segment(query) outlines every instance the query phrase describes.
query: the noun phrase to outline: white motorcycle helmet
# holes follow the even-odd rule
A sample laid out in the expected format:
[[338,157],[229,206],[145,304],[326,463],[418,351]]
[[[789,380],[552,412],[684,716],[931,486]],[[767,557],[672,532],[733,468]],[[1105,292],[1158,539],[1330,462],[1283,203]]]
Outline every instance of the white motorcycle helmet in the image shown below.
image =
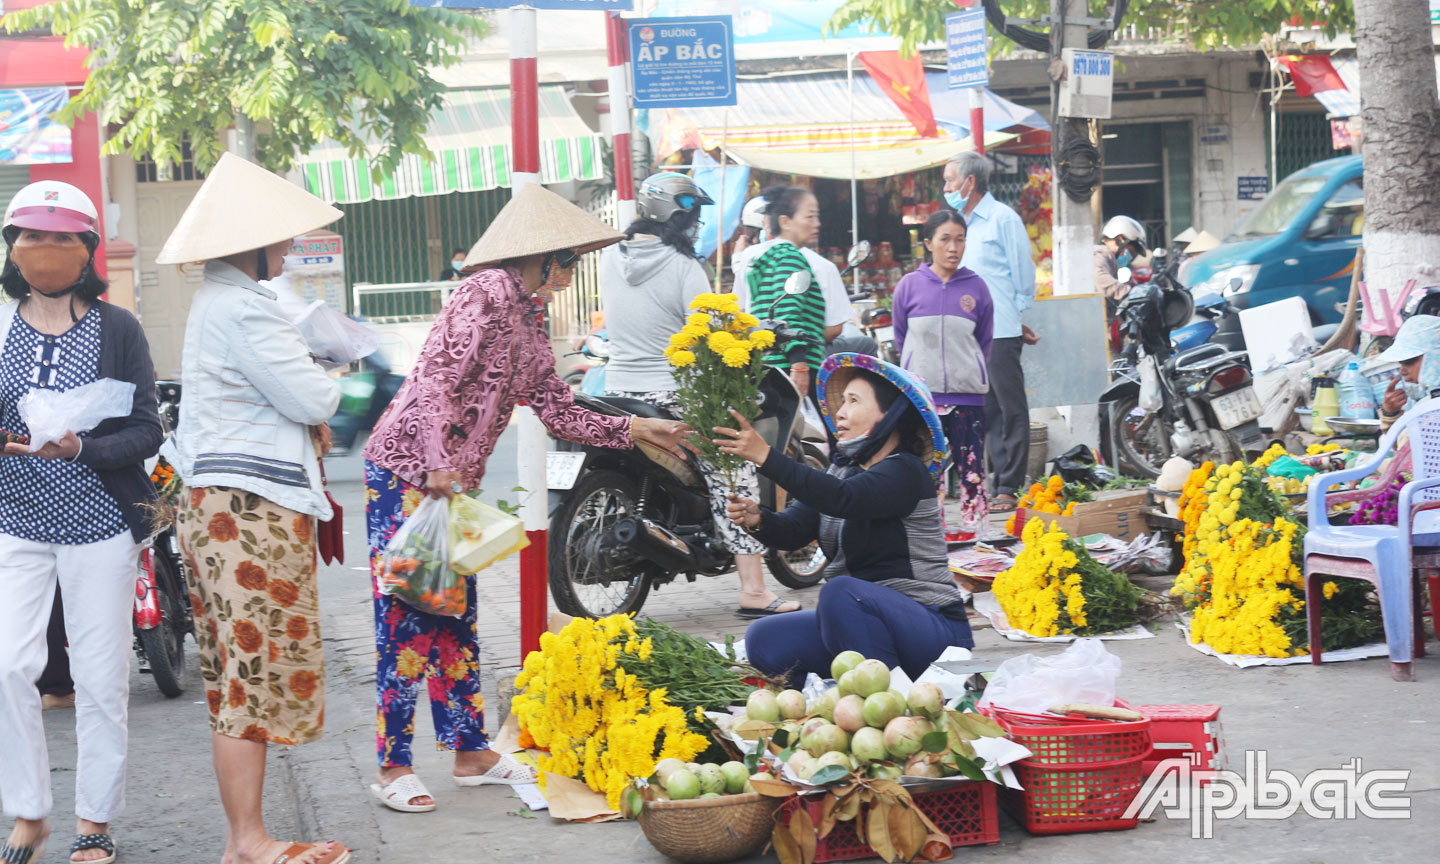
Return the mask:
[[767,203],[763,197],[758,196],[749,200],[742,210],[740,221],[742,226],[763,230],[765,226],[765,211]]
[[75,186],[59,181],[45,180],[29,184],[16,193],[7,207],[0,233],[8,244],[12,244],[21,229],[27,229],[78,234],[93,250],[100,240],[98,210],[88,196]]
[[1116,239],[1121,241],[1120,246],[1135,244],[1139,250],[1136,257],[1142,257],[1147,254],[1146,239],[1146,231],[1141,223],[1129,216],[1119,215],[1108,220],[1102,228],[1102,239]]

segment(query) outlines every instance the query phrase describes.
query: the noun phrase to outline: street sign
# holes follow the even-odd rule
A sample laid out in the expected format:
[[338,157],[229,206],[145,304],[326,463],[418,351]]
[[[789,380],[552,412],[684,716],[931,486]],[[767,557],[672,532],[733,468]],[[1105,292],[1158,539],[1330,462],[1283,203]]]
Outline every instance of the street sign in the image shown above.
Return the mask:
[[633,0],[527,0],[521,3],[514,0],[409,0],[409,6],[460,9],[504,9],[519,6],[527,6],[538,9],[557,10],[583,10],[628,11],[633,9]]
[[737,104],[736,73],[732,20],[730,16],[635,19],[629,21],[629,44],[633,78],[633,105],[637,108],[728,106]]
[[1440,24],[1440,0],[1430,0],[1429,6],[1430,8],[1430,20],[1432,24]]
[[1105,119],[1111,117],[1111,104],[1113,69],[1113,55],[1109,52],[1065,48],[1062,53],[1065,75],[1059,90],[1058,114],[1063,117],[1094,118]]
[[950,89],[988,86],[987,35],[984,9],[977,10],[952,14],[946,17],[945,27],[946,31],[948,83]]
[[1263,200],[1269,192],[1269,176],[1237,176],[1237,196],[1239,200]]

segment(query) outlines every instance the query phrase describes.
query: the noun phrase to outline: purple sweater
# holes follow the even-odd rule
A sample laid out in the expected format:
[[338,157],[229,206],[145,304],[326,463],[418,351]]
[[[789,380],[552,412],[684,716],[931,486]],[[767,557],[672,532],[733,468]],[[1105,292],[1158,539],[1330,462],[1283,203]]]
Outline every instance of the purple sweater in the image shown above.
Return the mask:
[[974,271],[961,267],[943,284],[927,262],[900,280],[893,296],[893,318],[896,346],[903,367],[919,376],[932,390],[937,405],[983,406],[989,387],[986,363],[991,347],[993,328],[993,303],[987,284]]

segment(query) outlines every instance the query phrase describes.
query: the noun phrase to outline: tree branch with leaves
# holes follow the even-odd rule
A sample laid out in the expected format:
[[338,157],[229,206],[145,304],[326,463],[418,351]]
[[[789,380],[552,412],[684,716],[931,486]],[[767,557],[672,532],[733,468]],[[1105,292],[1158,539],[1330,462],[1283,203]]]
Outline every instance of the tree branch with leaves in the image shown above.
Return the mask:
[[408,0],[63,0],[6,14],[0,23],[10,33],[46,28],[64,38],[66,46],[89,48],[89,79],[58,117],[67,124],[92,111],[112,129],[102,151],[106,156],[125,153],[162,164],[178,162],[188,140],[197,169],[210,169],[224,151],[223,135],[243,115],[260,130],[256,157],[268,169],[285,172],[302,155],[327,138],[340,142],[352,156],[370,158],[378,175],[394,169],[405,154],[428,154],[423,135],[447,88],[433,77],[434,70],[456,62],[468,39],[485,33],[485,19],[442,9],[410,7]]

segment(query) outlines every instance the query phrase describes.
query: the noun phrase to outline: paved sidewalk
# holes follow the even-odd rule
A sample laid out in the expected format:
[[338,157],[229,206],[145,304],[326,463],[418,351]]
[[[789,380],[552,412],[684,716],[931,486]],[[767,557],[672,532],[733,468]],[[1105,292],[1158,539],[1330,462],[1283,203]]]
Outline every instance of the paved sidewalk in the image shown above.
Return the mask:
[[[1124,861],[1289,862],[1413,862],[1434,859],[1434,823],[1440,816],[1440,741],[1436,732],[1440,662],[1434,654],[1416,662],[1417,684],[1392,683],[1385,661],[1236,670],[1196,653],[1167,622],[1155,639],[1108,644],[1124,662],[1122,693],[1136,704],[1221,703],[1227,742],[1234,762],[1248,749],[1267,749],[1271,765],[1300,772],[1337,767],[1358,756],[1366,768],[1410,768],[1413,814],[1409,821],[1319,821],[1301,815],[1282,821],[1221,822],[1212,841],[1191,841],[1187,822],[1163,819],[1133,831],[1048,837],[1030,836],[1003,814],[1000,846],[956,849],[956,859],[996,860],[1021,856],[1080,864]],[[356,849],[355,864],[431,862],[557,862],[582,852],[585,862],[662,862],[634,823],[571,826],[526,810],[507,788],[456,789],[449,781],[449,758],[424,746],[432,728],[424,708],[416,716],[416,768],[438,800],[436,813],[402,814],[383,809],[366,791],[375,771],[372,619],[358,458],[332,467],[332,489],[347,510],[347,564],[324,570],[321,582],[328,669],[327,735],[321,742],[292,751],[283,762],[299,804],[300,835],[341,839]],[[745,622],[733,615],[738,587],[733,575],[672,585],[651,594],[643,613],[707,639],[743,633]],[[495,691],[496,673],[518,666],[518,571],[513,561],[482,574],[480,592],[485,604],[480,633],[489,726],[498,726]],[[1050,655],[1060,646],[1011,644],[986,628],[977,632],[977,655],[1000,659],[1028,651]],[[816,590],[779,593],[813,607]]]

